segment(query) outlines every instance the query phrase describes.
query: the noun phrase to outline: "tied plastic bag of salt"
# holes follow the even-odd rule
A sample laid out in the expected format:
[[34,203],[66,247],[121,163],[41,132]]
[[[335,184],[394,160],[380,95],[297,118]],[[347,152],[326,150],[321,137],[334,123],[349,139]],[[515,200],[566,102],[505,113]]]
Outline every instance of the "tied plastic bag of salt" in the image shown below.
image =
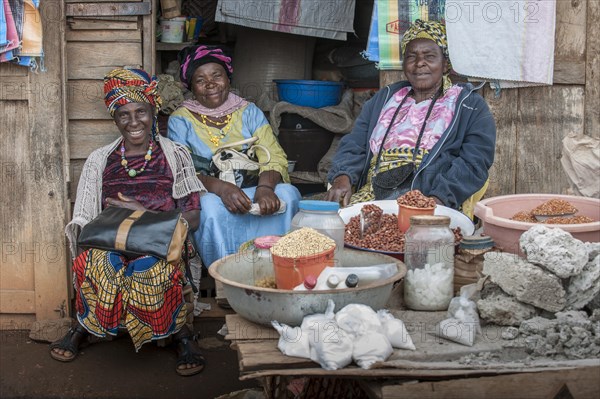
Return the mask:
[[310,350],[308,334],[303,333],[300,327],[292,327],[276,321],[272,321],[271,324],[280,335],[278,343],[278,349],[285,355],[306,358],[310,358]]
[[436,326],[435,333],[436,335],[467,346],[473,346],[477,332],[481,334],[481,330],[476,303],[469,298],[473,295],[473,290],[461,290],[461,296],[452,298],[447,313],[449,318],[442,321]]
[[354,340],[354,344],[352,352],[352,358],[358,366],[364,369],[370,368],[375,362],[384,361],[392,354],[393,350],[392,345],[383,331],[383,327],[377,314],[368,306],[360,304],[349,304],[339,311],[335,316],[338,326],[350,335]]
[[352,351],[353,345],[351,337],[343,330],[339,328],[334,316],[335,303],[329,299],[328,305],[324,314],[316,314],[305,316],[301,325],[301,331],[308,339],[310,350],[310,359],[320,364],[323,369],[330,370],[336,370],[344,367],[352,362]]
[[417,350],[402,320],[395,318],[387,309],[382,309],[377,312],[377,315],[381,323],[384,333],[390,342],[393,348],[413,350]]

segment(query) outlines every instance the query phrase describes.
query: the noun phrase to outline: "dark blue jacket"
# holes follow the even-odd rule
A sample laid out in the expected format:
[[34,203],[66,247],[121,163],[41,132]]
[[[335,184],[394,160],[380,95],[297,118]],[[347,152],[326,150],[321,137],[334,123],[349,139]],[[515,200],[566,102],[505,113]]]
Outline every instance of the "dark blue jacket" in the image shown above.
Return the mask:
[[[492,115],[485,101],[471,84],[464,84],[456,104],[454,116],[449,126],[431,150],[424,158],[413,179],[411,189],[418,189],[426,195],[438,197],[446,206],[458,209],[462,203],[483,186],[488,177],[488,171],[494,161],[496,133],[496,126]],[[409,85],[409,81],[401,81],[388,86],[380,90],[375,96],[365,103],[352,131],[343,137],[332,163],[332,167],[328,174],[328,179],[331,183],[338,175],[348,175],[352,184],[359,188],[365,184],[372,155],[368,143],[379,117],[382,108],[392,95],[402,88]]]

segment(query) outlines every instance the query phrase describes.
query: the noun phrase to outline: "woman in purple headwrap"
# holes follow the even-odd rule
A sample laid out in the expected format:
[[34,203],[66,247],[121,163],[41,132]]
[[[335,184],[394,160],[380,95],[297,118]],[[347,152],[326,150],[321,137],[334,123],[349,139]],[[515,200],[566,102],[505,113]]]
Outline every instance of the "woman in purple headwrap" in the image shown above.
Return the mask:
[[[168,126],[168,137],[186,146],[191,151],[198,177],[209,192],[201,198],[202,210],[200,228],[194,235],[204,264],[208,266],[223,256],[237,252],[241,244],[258,236],[283,234],[288,231],[300,197],[298,190],[290,184],[287,168],[287,159],[262,111],[255,105],[230,92],[230,81],[233,71],[230,58],[219,48],[202,45],[187,47],[179,53],[181,83],[193,93],[195,99],[187,100],[170,116]],[[262,164],[257,174],[247,171],[235,171],[236,184],[222,180],[211,166],[211,160],[218,147],[256,137],[255,144],[265,146],[270,154],[270,160],[265,152],[257,151],[258,162]],[[240,144],[233,148],[240,151],[247,149],[247,144]]]

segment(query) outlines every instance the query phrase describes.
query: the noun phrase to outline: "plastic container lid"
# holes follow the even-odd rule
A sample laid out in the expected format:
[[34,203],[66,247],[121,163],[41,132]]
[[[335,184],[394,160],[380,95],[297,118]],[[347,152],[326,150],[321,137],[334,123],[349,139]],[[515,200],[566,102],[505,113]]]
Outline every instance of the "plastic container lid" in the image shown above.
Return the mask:
[[300,200],[299,203],[299,209],[307,210],[312,211],[333,211],[337,212],[339,209],[339,203],[330,201],[308,200]]
[[353,288],[357,286],[359,281],[359,279],[357,275],[352,273],[348,275],[345,282],[348,288]]
[[441,215],[419,215],[415,216],[410,216],[410,224],[413,225],[450,225],[450,221],[451,221],[450,217]]
[[308,275],[304,280],[304,286],[308,289],[314,289],[317,283],[317,278],[313,275]]
[[254,245],[256,248],[263,249],[268,249],[272,247],[281,237],[279,236],[269,235],[271,236],[267,236],[257,237],[254,241]]

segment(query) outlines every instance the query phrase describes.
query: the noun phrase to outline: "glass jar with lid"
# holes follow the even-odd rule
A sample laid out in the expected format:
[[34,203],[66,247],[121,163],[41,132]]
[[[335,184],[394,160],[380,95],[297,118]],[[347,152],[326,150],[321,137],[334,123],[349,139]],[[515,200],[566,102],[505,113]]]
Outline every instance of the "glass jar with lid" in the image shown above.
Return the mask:
[[449,227],[451,219],[447,216],[411,216],[410,221],[410,226],[405,235],[405,246],[404,261],[408,270],[404,280],[404,300],[407,307],[414,310],[437,311],[446,310],[453,296],[454,262],[454,251],[455,245],[453,232]]
[[310,227],[331,238],[336,242],[336,248],[334,252],[335,266],[341,266],[341,255],[344,245],[345,223],[338,213],[339,209],[339,203],[327,201],[309,200],[301,200],[299,203],[299,211],[293,218],[291,224],[291,229],[294,230],[306,227]]

